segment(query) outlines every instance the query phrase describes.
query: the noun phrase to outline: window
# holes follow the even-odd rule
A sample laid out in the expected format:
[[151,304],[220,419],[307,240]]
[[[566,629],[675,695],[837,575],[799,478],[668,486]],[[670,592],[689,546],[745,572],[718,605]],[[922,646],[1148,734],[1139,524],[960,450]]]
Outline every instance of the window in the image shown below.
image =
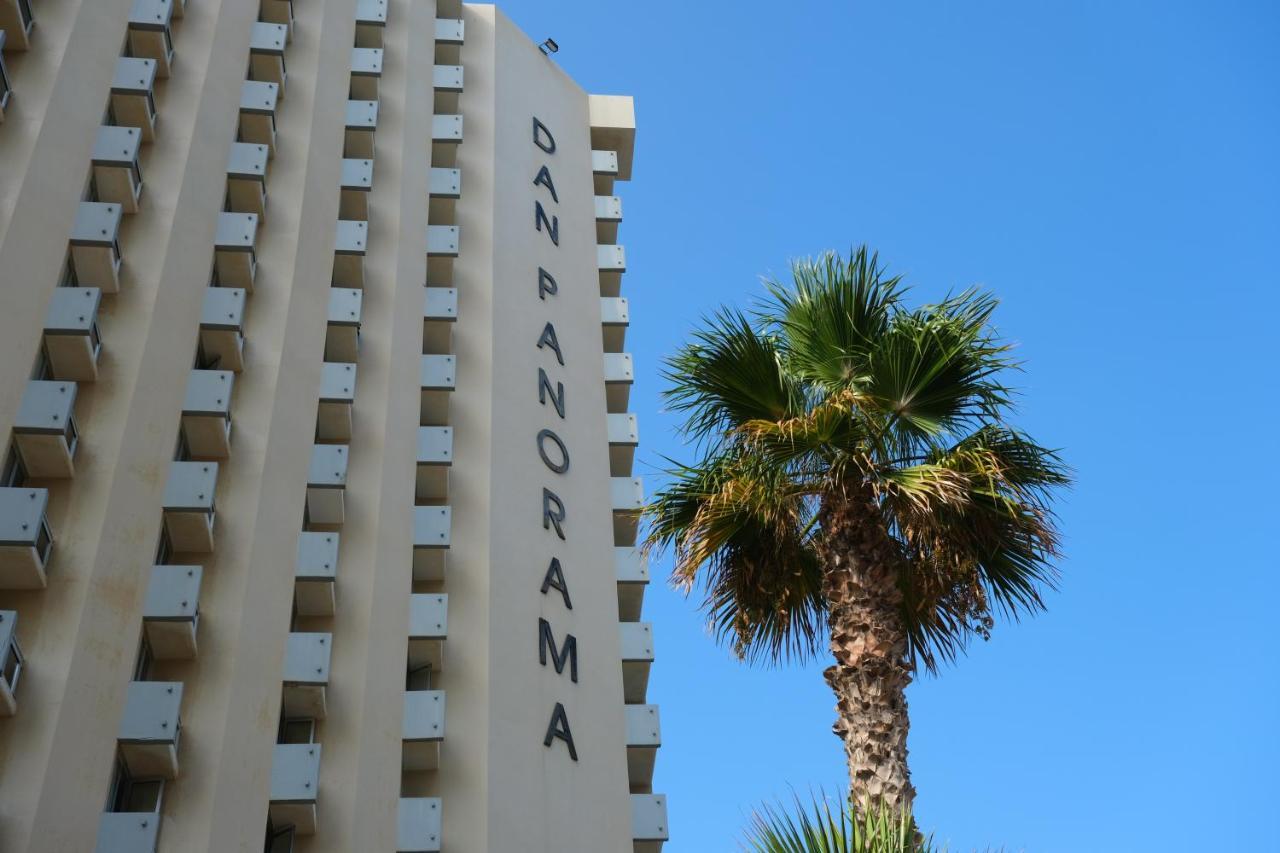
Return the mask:
[[126,779],[118,791],[116,811],[129,812],[140,812],[157,811],[163,790],[163,780],[157,779],[131,779]]
[[53,380],[52,366],[43,347],[41,347],[37,354],[31,374],[31,379],[39,381],[46,380]]
[[64,430],[64,434],[69,454],[74,455],[78,442],[78,430],[76,426],[74,418],[68,418],[66,426]]
[[15,448],[11,447],[3,467],[0,471],[0,487],[20,487],[24,485],[27,479],[26,471]]
[[191,456],[190,449],[183,430],[179,430],[179,434],[177,440],[174,458],[175,461],[191,461]]
[[23,667],[23,656],[15,638],[10,643],[6,649],[0,650],[3,654],[3,658],[0,662],[0,674],[8,686],[10,694],[16,693],[18,683]]
[[149,644],[144,634],[140,642],[138,656],[136,661],[132,679],[134,681],[148,681],[153,668],[154,660],[153,654]]
[[432,672],[432,668],[429,663],[421,666],[409,668],[406,677],[406,690],[410,691],[427,690],[431,690]]
[[210,356],[205,350],[203,342],[203,337],[197,344],[196,355],[194,365],[195,369],[200,369],[204,370],[213,369],[217,369],[222,359],[218,356]]
[[108,811],[115,812],[160,812],[165,780],[156,778],[135,778],[130,775],[123,761],[117,758],[115,774],[111,789]]
[[159,538],[155,559],[155,565],[168,565],[173,555],[173,549],[172,544],[166,531],[162,529]]
[[42,518],[40,524],[40,529],[37,536],[35,546],[40,559],[41,563],[47,564],[51,551],[53,540],[51,532],[44,518]]
[[68,252],[64,260],[64,265],[62,275],[58,286],[65,287],[78,287],[78,281],[74,269],[70,253]]
[[284,744],[307,744],[315,742],[315,720],[310,718],[282,718],[279,729],[278,742]]
[[[11,86],[9,82],[7,72],[4,66],[2,57],[0,57],[0,111],[7,105],[9,94],[11,91]],[[3,47],[3,39],[0,39],[0,47]]]
[[95,360],[100,352],[102,344],[100,330],[96,320],[90,325],[90,341]]
[[292,853],[294,841],[295,829],[292,825],[281,828],[275,828],[268,820],[264,853]]

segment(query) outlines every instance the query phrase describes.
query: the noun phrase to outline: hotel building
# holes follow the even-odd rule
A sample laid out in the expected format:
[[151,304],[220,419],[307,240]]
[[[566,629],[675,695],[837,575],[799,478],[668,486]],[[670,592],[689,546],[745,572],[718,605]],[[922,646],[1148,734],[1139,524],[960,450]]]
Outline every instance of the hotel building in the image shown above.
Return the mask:
[[627,405],[634,369],[624,343],[628,320],[617,182],[631,178],[635,118],[629,97],[588,95],[495,7],[444,0],[0,0],[0,753],[0,849],[12,853],[113,853],[267,851],[566,853],[659,852],[668,834],[665,797],[651,785],[661,728],[646,688],[655,642],[641,612],[648,567],[635,549],[642,488],[632,469],[638,426]]

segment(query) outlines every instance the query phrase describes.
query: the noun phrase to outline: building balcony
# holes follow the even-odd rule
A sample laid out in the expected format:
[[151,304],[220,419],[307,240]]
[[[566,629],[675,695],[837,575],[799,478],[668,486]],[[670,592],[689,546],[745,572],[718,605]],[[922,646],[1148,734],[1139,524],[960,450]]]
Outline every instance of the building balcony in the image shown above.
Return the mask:
[[638,425],[636,416],[630,412],[619,414],[607,414],[607,429],[611,477],[629,477],[632,473],[635,451],[638,445]]
[[635,124],[633,99],[628,96],[588,95],[588,105],[591,145],[593,150],[616,151],[618,166],[617,179],[627,181],[631,179],[634,146]]
[[154,85],[157,74],[157,60],[134,56],[117,58],[110,91],[110,112],[114,125],[138,128],[143,141],[154,141],[157,116],[154,94]]
[[452,464],[452,429],[448,427],[419,427],[418,431],[415,499],[420,502],[433,502],[447,499],[449,470]]
[[215,242],[215,272],[219,286],[224,287],[242,288],[252,294],[257,269],[256,242],[259,220],[259,215],[252,213],[220,212],[218,220]]
[[293,0],[261,0],[260,7],[260,21],[285,26],[288,41],[292,39],[292,30],[294,19]]
[[122,263],[122,255],[119,243],[119,230],[124,209],[120,204],[91,202],[80,202],[70,238],[71,261],[77,284],[88,287],[96,287],[105,292],[114,293],[119,292],[119,273]]
[[615,545],[632,547],[636,544],[639,522],[644,505],[644,496],[642,480],[636,477],[611,477],[611,496]]
[[652,632],[651,624],[643,622],[627,623],[619,623],[624,693],[624,702],[629,705],[643,704],[646,700],[650,669],[654,659]]
[[129,683],[123,718],[121,722],[118,737],[119,754],[131,777],[174,779],[179,775],[178,752],[181,729],[180,714],[183,691],[183,682],[134,681]]
[[441,849],[442,802],[440,798],[400,798],[397,815],[397,853],[439,853]]
[[438,44],[457,45],[462,45],[464,41],[465,29],[464,21],[460,19],[437,18],[435,22],[435,40]]
[[597,244],[607,245],[616,243],[619,225],[622,219],[622,205],[620,197],[608,195],[598,195],[594,197],[596,226]]
[[609,244],[605,245],[597,245],[597,263],[601,296],[616,297],[620,295],[621,289],[621,278],[626,270],[626,260],[624,247],[620,245]]
[[439,765],[439,749],[445,733],[445,695],[443,691],[433,690],[406,691],[404,701],[402,766],[405,771],[419,771],[437,769]]
[[0,610],[0,717],[14,716],[17,709],[17,691],[24,665],[24,658],[17,639],[16,630],[18,612],[13,610]]
[[316,440],[322,442],[333,442],[342,443],[350,441],[353,427],[353,405],[357,372],[355,364],[326,362],[322,366],[320,397],[317,412]]
[[455,388],[455,357],[451,355],[421,355],[420,378],[421,391],[420,404],[420,426],[442,426],[448,424],[449,400]]
[[459,227],[455,225],[429,225],[427,229],[427,257],[457,257],[459,250]]
[[247,80],[242,82],[239,116],[239,133],[237,141],[242,143],[263,145],[267,147],[268,157],[274,157],[276,141],[276,113],[279,94],[279,88],[275,83]]
[[433,198],[460,199],[461,170],[456,168],[446,168],[434,167],[430,169],[429,182],[429,195]]
[[43,341],[52,378],[65,381],[92,382],[97,379],[97,367],[102,341],[97,319],[102,292],[97,288],[60,287],[54,289],[45,323]]
[[325,361],[354,363],[358,361],[363,292],[359,289],[330,288],[328,316],[324,356]]
[[371,100],[375,101],[379,99],[379,86],[383,63],[383,52],[381,48],[353,47],[351,55],[351,76],[349,98],[360,100]]
[[355,46],[363,48],[382,48],[387,21],[387,0],[357,0],[355,16]]
[[322,719],[327,715],[326,690],[329,682],[332,635],[328,633],[303,633],[293,632],[288,635],[284,662],[282,712],[286,718],[313,719]]
[[646,558],[641,551],[628,547],[615,547],[614,552],[615,571],[617,582],[619,621],[624,622],[639,622],[642,613],[644,593],[649,581],[649,572]]
[[632,356],[626,353],[604,353],[604,374],[607,412],[617,414],[625,413],[629,406],[629,397],[634,378],[634,370]]
[[255,214],[260,218],[265,218],[265,208],[267,201],[266,179],[268,166],[268,150],[267,145],[235,142],[231,144],[227,170],[227,209],[232,212]]
[[143,180],[138,158],[142,138],[140,128],[103,125],[98,129],[92,154],[93,178],[96,195],[100,201],[119,204],[126,213],[136,213],[143,186]]
[[243,318],[246,299],[246,290],[238,288],[208,287],[205,292],[200,323],[199,339],[203,365],[239,372],[243,369]]
[[433,115],[432,124],[432,142],[450,145],[455,145],[463,142],[463,116],[458,114]]
[[451,281],[453,260],[459,254],[459,227],[455,225],[428,225],[426,237],[427,281]]
[[165,781],[163,777],[139,777],[132,774],[121,756],[117,754],[106,812],[101,816],[95,853],[154,853],[161,818]]
[[423,351],[429,354],[448,354],[452,349],[452,334],[458,316],[457,301],[458,293],[456,288],[426,287],[424,291]]
[[447,506],[414,506],[414,531],[413,580],[418,581],[443,581],[446,551],[450,547],[451,531],[451,508]]
[[661,745],[660,723],[657,705],[628,705],[624,708],[626,715],[626,738],[629,784],[633,793],[647,793],[651,791],[654,768],[658,749]]
[[74,415],[77,385],[73,382],[30,380],[27,384],[13,426],[14,444],[28,475],[33,478],[71,478],[74,474],[74,457],[78,444],[78,432]]
[[348,445],[317,444],[313,446],[309,470],[306,495],[306,506],[308,518],[312,524],[325,525],[341,525],[345,517],[344,502],[348,460]]
[[47,584],[46,572],[53,545],[53,538],[47,521],[48,491],[42,488],[0,487],[0,589],[13,590],[44,588]]
[[368,198],[372,188],[373,174],[373,160],[365,158],[345,158],[342,162],[340,185],[340,202],[339,213],[340,221],[367,221],[369,214]]
[[197,632],[200,612],[199,605],[203,568],[197,565],[156,565],[152,567],[143,612],[143,630],[151,653],[156,660],[192,660],[197,654]]
[[213,549],[213,534],[215,514],[215,494],[218,470],[217,462],[173,461],[170,465],[162,504],[164,525],[174,552],[183,553],[211,553]]
[[669,838],[669,824],[667,818],[666,797],[662,795],[646,794],[631,794],[633,843],[634,853],[661,853],[664,844]]
[[229,456],[232,424],[231,417],[231,403],[235,374],[226,370],[196,370],[190,374],[185,395],[181,421],[182,436],[192,459],[224,459]]
[[374,141],[377,125],[379,101],[375,100],[348,100],[346,108],[344,147],[343,156],[349,158],[372,158],[374,154]]
[[303,531],[299,536],[295,560],[295,574],[294,603],[298,616],[332,616],[335,608],[335,584],[340,536],[335,532]]
[[612,194],[615,180],[617,179],[619,169],[617,152],[609,150],[593,150],[591,154],[594,191],[597,196],[607,196]]
[[627,299],[623,297],[603,297],[600,299],[603,347],[606,353],[621,353],[625,346],[625,337],[627,328],[629,324],[629,307]]
[[364,288],[364,260],[367,249],[368,225],[366,221],[350,220],[337,220],[335,231],[334,258],[332,276],[332,283],[334,287]]
[[274,826],[294,826],[297,835],[312,835],[315,831],[317,798],[321,752],[321,745],[313,743],[298,744],[275,744],[274,751],[270,787],[269,819]]
[[174,56],[171,22],[173,15],[173,0],[134,0],[128,21],[127,42],[128,53],[131,57],[152,59],[156,62],[155,70],[158,77],[167,79],[170,75]]
[[260,82],[275,83],[278,87],[278,97],[284,99],[287,74],[285,51],[289,36],[289,29],[282,24],[259,21],[253,24],[250,41],[249,79]]
[[441,594],[411,594],[408,648],[408,668],[412,672],[428,669],[432,672],[440,672],[442,668],[442,651],[447,632],[447,608],[448,596]]
[[123,812],[106,812],[101,815],[94,853],[156,853],[161,820],[160,813],[149,811],[127,811]]
[[434,65],[433,70],[433,88],[436,92],[455,93],[461,93],[463,89],[464,72],[462,65]]
[[460,197],[461,169],[436,166],[429,169],[429,195],[428,222],[435,224],[448,224],[457,222],[456,203]]
[[9,39],[7,44],[1,46],[4,50],[17,51],[27,51],[30,46],[29,36],[34,25],[34,21],[29,0],[0,0],[0,31],[5,32]]

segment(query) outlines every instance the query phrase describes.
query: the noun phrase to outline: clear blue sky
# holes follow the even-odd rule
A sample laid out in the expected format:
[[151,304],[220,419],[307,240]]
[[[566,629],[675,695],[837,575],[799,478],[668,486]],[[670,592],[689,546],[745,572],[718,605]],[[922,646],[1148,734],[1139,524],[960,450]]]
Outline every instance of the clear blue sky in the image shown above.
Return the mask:
[[[639,125],[633,184],[621,186],[632,325],[644,474],[655,483],[661,454],[681,456],[672,418],[661,411],[659,365],[705,311],[758,296],[760,274],[785,272],[789,259],[866,241],[927,300],[975,282],[1003,297],[997,323],[1027,361],[1022,424],[1046,444],[1063,447],[1080,480],[1061,507],[1067,549],[1062,586],[1045,616],[1000,630],[958,665],[911,687],[911,755],[922,823],[961,851],[989,845],[1040,852],[1280,850],[1273,824],[1280,762],[1280,664],[1275,632],[1279,583],[1276,436],[1280,246],[1280,6],[1275,3],[1065,0],[1049,2],[634,2],[507,0],[500,5],[531,35],[560,41],[559,62],[591,92],[634,94]],[[709,640],[697,607],[665,588],[666,561],[657,565],[647,608],[658,643],[650,697],[661,706],[664,735],[655,786],[670,795],[671,853],[731,852],[751,805],[811,785],[839,791],[845,774],[840,746],[829,730],[833,703],[818,669],[779,671],[742,667]]]

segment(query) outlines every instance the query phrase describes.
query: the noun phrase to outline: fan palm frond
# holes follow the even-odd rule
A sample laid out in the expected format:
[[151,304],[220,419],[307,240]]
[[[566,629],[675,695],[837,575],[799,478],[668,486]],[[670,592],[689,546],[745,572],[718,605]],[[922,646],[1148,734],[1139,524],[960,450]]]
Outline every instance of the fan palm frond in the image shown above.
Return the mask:
[[932,838],[920,838],[910,811],[896,813],[886,808],[863,814],[855,814],[845,805],[818,794],[808,805],[795,796],[792,808],[766,804],[753,813],[742,849],[754,853],[936,853]]

